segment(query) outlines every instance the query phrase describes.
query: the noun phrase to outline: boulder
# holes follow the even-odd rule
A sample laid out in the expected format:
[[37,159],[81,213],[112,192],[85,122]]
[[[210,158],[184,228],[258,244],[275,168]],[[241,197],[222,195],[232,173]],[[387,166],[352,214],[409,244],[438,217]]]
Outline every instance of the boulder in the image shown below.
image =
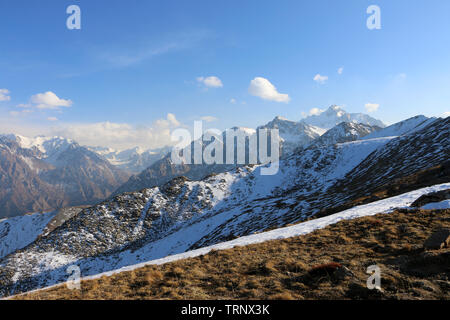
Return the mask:
[[448,228],[441,228],[436,231],[426,240],[424,244],[424,248],[428,250],[436,250],[446,248],[450,248],[450,229]]

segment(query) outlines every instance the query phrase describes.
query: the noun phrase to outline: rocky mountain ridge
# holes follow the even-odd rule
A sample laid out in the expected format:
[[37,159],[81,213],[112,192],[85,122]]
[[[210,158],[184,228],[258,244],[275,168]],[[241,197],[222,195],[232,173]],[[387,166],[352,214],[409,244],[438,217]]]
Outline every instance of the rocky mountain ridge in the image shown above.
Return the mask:
[[[25,248],[0,259],[0,280],[3,295],[26,290],[58,282],[66,278],[65,268],[69,265],[76,264],[80,266],[83,275],[95,274],[128,265],[194,249],[313,218],[325,208],[339,207],[373,193],[383,186],[420,171],[444,164],[450,151],[449,134],[450,122],[449,118],[435,120],[420,130],[398,137],[385,137],[341,143],[325,146],[310,145],[281,160],[279,173],[274,176],[264,176],[259,173],[264,166],[243,166],[232,171],[210,176],[200,181],[193,181],[180,177],[162,186],[119,195],[110,200],[82,211],[48,234],[40,238]],[[441,175],[437,172],[436,180],[427,182],[434,185],[437,180],[448,179],[448,174]],[[403,186],[394,192],[401,194]]]

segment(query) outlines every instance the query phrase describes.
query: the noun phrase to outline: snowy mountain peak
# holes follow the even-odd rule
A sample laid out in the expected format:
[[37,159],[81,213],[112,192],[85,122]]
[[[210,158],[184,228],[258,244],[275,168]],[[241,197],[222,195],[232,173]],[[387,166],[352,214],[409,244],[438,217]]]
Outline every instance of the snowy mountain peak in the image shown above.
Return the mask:
[[45,136],[38,136],[31,138],[16,134],[6,134],[1,136],[9,140],[17,143],[21,148],[26,149],[30,149],[35,148],[45,155],[46,158],[52,156],[56,153],[66,150],[70,145],[78,146],[78,144],[72,140],[58,136],[49,137]]
[[342,122],[362,123],[362,124],[384,128],[385,126],[383,122],[372,117],[368,115],[360,113],[347,113],[342,107],[335,105],[331,105],[328,109],[317,114],[309,116],[302,120],[301,122],[314,126],[325,129],[330,129],[335,126]]

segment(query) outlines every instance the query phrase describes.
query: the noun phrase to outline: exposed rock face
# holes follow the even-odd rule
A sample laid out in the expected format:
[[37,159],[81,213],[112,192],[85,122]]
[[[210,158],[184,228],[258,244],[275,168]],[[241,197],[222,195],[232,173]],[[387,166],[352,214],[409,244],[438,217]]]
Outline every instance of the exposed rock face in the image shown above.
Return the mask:
[[[26,148],[22,147],[20,138],[15,139],[10,136],[0,136],[0,218],[20,215],[30,212],[47,211],[73,205],[93,204],[104,199],[128,178],[128,174],[115,167],[95,153],[73,142],[55,140],[42,145]],[[44,149],[44,145],[49,149]]]
[[321,146],[332,145],[332,144],[348,142],[357,140],[366,136],[374,132],[381,130],[381,127],[366,125],[366,124],[347,122],[342,122],[328,131],[313,142],[314,145]]
[[420,208],[429,203],[435,203],[450,199],[450,189],[447,190],[445,190],[438,192],[425,195],[424,195],[417,199],[411,206]]

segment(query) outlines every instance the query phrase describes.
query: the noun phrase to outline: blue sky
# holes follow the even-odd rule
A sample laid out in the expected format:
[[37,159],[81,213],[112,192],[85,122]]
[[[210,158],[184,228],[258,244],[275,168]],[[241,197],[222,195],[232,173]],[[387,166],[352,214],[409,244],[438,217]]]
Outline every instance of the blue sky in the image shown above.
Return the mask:
[[[390,124],[415,115],[440,116],[450,111],[450,2],[446,0],[420,0],[272,1],[251,0],[205,1],[84,0],[56,1],[2,0],[0,4],[0,96],[0,132],[14,131],[24,134],[54,133],[69,135],[84,142],[123,147],[115,144],[121,131],[129,143],[138,143],[135,136],[143,132],[150,138],[146,143],[150,148],[165,143],[167,129],[177,125],[192,126],[194,120],[202,118],[214,120],[207,125],[221,129],[233,126],[257,127],[278,115],[298,121],[313,108],[325,109],[332,104],[342,105],[347,112],[367,112],[366,104],[380,106],[369,114]],[[255,96],[249,88],[251,80],[261,77],[289,99]],[[68,30],[66,26],[66,8],[73,3],[81,8],[81,30]],[[381,9],[381,30],[370,30],[366,27],[367,7],[376,3]],[[329,78],[321,83],[313,80],[316,75]],[[198,81],[217,76],[216,81]]]

